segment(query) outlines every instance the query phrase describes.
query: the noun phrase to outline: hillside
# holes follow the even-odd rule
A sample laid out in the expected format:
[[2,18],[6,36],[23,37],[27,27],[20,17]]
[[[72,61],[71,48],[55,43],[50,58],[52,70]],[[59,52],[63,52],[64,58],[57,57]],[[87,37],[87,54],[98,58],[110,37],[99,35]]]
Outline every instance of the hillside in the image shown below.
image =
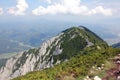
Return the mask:
[[[114,75],[115,76],[111,75],[110,75],[105,71],[108,71],[114,68],[114,65],[111,58],[113,58],[113,57],[118,55],[120,53],[120,49],[107,48],[109,49],[99,50],[101,51],[95,50],[91,51],[91,50],[88,52],[85,51],[85,52],[79,54],[75,57],[71,58],[69,61],[61,63],[62,64],[57,65],[56,64],[54,68],[51,68],[40,71],[37,71],[31,72],[26,75],[15,78],[12,80],[115,80],[116,76]],[[110,72],[113,74],[114,74],[114,72]],[[83,55],[85,54],[87,53],[87,55]],[[107,76],[108,78],[105,77]],[[118,75],[120,75],[119,73]]]
[[[56,66],[58,64],[62,63],[66,61],[68,61],[72,58],[78,56],[76,55],[81,55],[85,56],[85,55],[87,56],[90,51],[92,55],[92,51],[96,51],[97,52],[107,49],[108,47],[107,43],[104,41],[99,37],[91,31],[88,29],[82,26],[78,26],[80,27],[73,27],[63,31],[61,33],[47,41],[42,44],[40,48],[31,49],[27,51],[22,52],[11,58],[7,61],[6,65],[1,68],[0,71],[0,79],[4,80],[8,80],[19,76],[27,74],[28,72],[41,70],[52,67]],[[83,58],[81,58],[77,61],[82,61]],[[91,65],[88,64],[89,68]],[[75,63],[73,62],[71,65],[72,65]],[[80,64],[82,63],[77,63]],[[77,58],[79,59],[79,57]],[[75,61],[76,63],[76,60]],[[54,79],[54,76],[53,77]]]

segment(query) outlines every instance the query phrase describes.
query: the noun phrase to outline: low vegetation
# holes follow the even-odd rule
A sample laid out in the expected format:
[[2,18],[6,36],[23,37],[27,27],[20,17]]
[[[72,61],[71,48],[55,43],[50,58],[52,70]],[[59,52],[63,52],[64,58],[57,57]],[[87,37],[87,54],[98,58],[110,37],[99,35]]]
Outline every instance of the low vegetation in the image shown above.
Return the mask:
[[108,49],[98,50],[91,50],[88,52],[89,51],[80,52],[78,53],[81,53],[76,56],[70,59],[69,61],[61,63],[62,64],[56,65],[52,68],[45,69],[41,71],[37,71],[31,72],[26,75],[18,77],[12,80],[83,80],[83,79],[86,75],[93,76],[97,74],[101,76],[99,77],[105,77],[103,76],[104,74],[100,72],[93,73],[95,74],[90,74],[90,68],[91,70],[93,66],[100,67],[103,65],[101,64],[106,64],[106,62],[108,67],[110,65],[105,61],[107,61],[112,57],[120,53],[120,49],[106,48]]

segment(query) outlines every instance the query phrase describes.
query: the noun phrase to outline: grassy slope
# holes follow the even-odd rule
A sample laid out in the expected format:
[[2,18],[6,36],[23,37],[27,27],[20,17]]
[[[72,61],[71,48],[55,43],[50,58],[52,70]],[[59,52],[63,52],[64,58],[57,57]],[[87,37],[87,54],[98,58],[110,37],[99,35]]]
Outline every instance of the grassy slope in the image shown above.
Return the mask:
[[[61,64],[57,65],[53,68],[51,68],[40,71],[31,72],[24,76],[19,77],[12,80],[57,80],[55,79],[62,80],[83,80],[83,76],[84,77],[87,75],[91,75],[90,73],[89,72],[92,67],[93,66],[97,65],[95,66],[99,67],[102,65],[100,64],[106,63],[106,62],[109,58],[114,56],[118,54],[119,52],[120,54],[120,49],[115,49],[109,48],[109,49],[98,51],[94,51],[96,50],[91,51],[88,53],[86,54],[88,55],[83,55],[84,53],[83,51],[83,54],[80,54],[75,57],[71,58],[70,61],[66,62],[64,62]],[[96,72],[98,73],[92,74],[92,75],[96,75],[97,74],[101,76],[99,77],[104,77],[101,75],[105,75],[101,72]]]

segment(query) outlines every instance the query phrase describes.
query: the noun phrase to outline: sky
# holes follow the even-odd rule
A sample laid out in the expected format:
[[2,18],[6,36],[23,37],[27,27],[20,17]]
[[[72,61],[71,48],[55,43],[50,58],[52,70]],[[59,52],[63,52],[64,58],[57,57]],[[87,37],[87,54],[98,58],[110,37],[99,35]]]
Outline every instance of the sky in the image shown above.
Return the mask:
[[[44,18],[46,17],[50,19],[59,20],[64,20],[64,19],[69,21],[69,17],[71,20],[72,18],[78,20],[81,18],[83,18],[83,20],[90,21],[91,21],[92,18],[92,21],[101,20],[102,23],[102,20],[110,20],[111,22],[111,19],[118,20],[120,17],[120,0],[0,0],[0,15],[1,19],[3,19],[11,17],[12,19],[21,17],[25,17],[23,19],[27,17],[31,18],[31,19],[35,17],[40,17],[38,18],[44,17]],[[56,17],[57,15],[57,19]],[[12,18],[13,17],[15,18]]]
[[120,12],[120,0],[0,0],[0,15],[3,16],[1,15],[12,16],[40,16],[38,17],[42,16],[59,15],[66,16],[64,15],[81,16],[85,16],[87,17],[94,16],[98,15],[104,17],[120,17],[119,10]]
[[26,19],[30,20],[38,18],[51,20],[75,22],[90,23],[107,24],[107,23],[114,24],[118,24],[120,20],[120,0],[0,0],[0,21],[16,21],[17,19],[24,20]]
[[110,30],[105,32],[111,32],[109,33],[116,34],[119,38],[120,36],[120,26],[119,28],[120,22],[120,0],[0,0],[0,23],[4,22],[5,23],[9,22],[22,21],[33,21],[33,22],[37,20],[49,20],[54,22],[54,21],[78,23],[79,24],[90,24],[99,25],[103,25],[103,27],[108,27],[109,29],[107,30]]

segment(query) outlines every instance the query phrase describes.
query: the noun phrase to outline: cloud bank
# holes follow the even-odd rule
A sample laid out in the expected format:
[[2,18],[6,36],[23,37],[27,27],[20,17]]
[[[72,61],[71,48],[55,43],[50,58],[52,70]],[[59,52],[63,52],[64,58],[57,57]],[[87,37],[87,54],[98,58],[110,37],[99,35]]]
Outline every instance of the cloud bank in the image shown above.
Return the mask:
[[[80,15],[98,15],[96,14],[107,16],[111,16],[112,14],[112,10],[108,8],[104,8],[103,6],[96,6],[95,8],[91,9],[89,9],[86,5],[82,5],[81,2],[81,0],[60,0],[60,2],[55,2],[55,1],[51,3],[52,4],[47,6],[47,7],[40,6],[37,8],[33,10],[32,11],[33,14],[36,15],[47,15],[51,14],[49,15],[60,14],[65,14]],[[51,2],[51,0],[46,0],[49,1]]]
[[29,6],[28,5],[25,0],[17,0],[17,4],[16,7],[12,7],[8,9],[8,13],[10,14],[19,15],[24,15],[25,13],[25,12]]

